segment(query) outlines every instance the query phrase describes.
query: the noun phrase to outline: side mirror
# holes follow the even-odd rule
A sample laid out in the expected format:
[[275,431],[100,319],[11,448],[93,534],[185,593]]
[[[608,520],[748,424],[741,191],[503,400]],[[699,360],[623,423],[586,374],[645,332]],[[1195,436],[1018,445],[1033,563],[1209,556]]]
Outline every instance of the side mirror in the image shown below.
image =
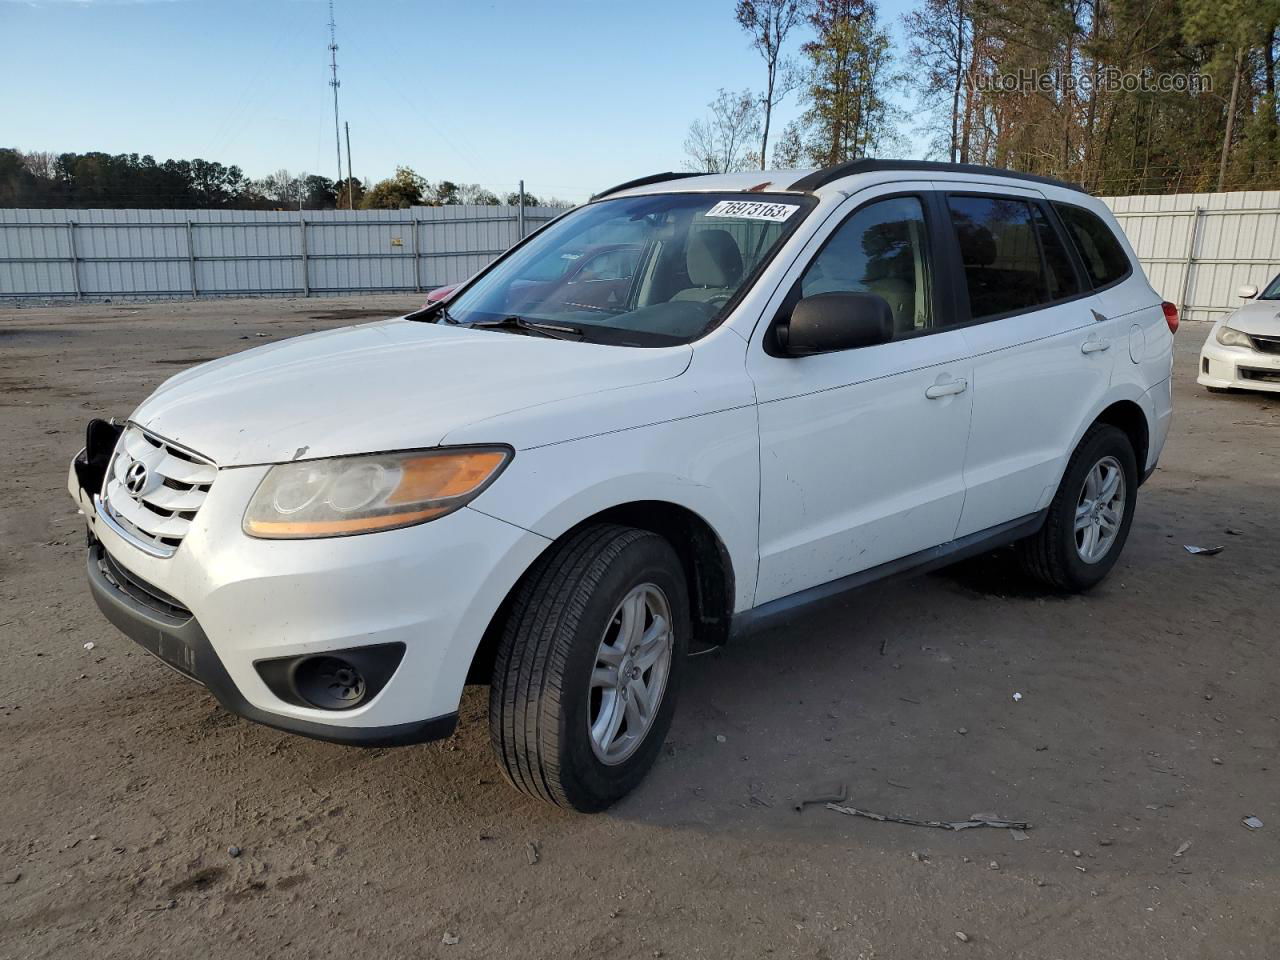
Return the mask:
[[894,325],[891,307],[882,297],[867,293],[828,293],[801,299],[793,309],[790,319],[780,324],[777,331],[779,345],[788,356],[802,356],[869,346],[889,342],[893,337]]
[[1239,297],[1246,299],[1251,299],[1257,296],[1259,291],[1257,286],[1251,285],[1245,285],[1238,288],[1237,292]]

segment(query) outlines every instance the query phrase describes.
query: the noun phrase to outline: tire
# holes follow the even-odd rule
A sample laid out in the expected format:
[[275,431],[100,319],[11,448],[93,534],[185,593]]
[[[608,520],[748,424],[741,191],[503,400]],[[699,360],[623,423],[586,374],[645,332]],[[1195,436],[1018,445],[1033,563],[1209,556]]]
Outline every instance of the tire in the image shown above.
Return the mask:
[[[1130,440],[1122,430],[1107,424],[1095,424],[1083,437],[1071,457],[1042,527],[1037,533],[1018,544],[1023,567],[1032,576],[1059,591],[1074,593],[1089,589],[1105,578],[1115,564],[1126,542],[1134,515],[1138,482],[1136,459]],[[1123,507],[1114,536],[1104,548],[1101,539],[1092,541],[1093,551],[1102,551],[1091,560],[1085,559],[1091,543],[1087,532],[1078,533],[1076,528],[1077,510],[1088,498],[1085,486],[1096,467],[1109,477],[1112,466],[1118,468],[1122,483]],[[1110,526],[1104,504],[1097,514],[1100,532]]]
[[[520,791],[560,806],[588,813],[604,809],[634,789],[654,763],[670,726],[691,631],[687,585],[681,562],[668,541],[652,532],[611,524],[596,524],[580,529],[539,559],[518,588],[499,640],[489,702],[491,744],[508,779]],[[630,623],[641,623],[645,635],[657,638],[633,664],[634,649],[618,638]],[[612,676],[638,674],[639,682],[650,684],[646,697],[636,696],[635,680],[610,686],[610,665],[597,657],[615,658],[618,644],[632,652],[620,658]],[[646,656],[660,657],[666,648],[665,678],[658,686],[659,661],[645,669]],[[664,605],[670,616],[670,634],[663,639],[656,622]],[[645,699],[656,699],[643,723],[635,720]],[[618,710],[623,711],[610,739],[608,722]],[[599,739],[592,737],[592,720],[598,721]],[[633,723],[641,735],[630,740]],[[638,603],[645,607],[637,620]]]

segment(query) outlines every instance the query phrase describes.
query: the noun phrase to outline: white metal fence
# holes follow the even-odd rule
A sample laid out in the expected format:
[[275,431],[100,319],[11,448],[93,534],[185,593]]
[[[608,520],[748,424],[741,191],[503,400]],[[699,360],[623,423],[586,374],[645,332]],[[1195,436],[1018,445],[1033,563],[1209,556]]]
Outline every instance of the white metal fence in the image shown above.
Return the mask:
[[460,205],[387,211],[311,211],[289,212],[194,210],[62,210],[0,209],[0,299],[39,300],[229,296],[300,296],[425,290],[467,278],[540,224],[561,213],[560,209]]
[[[448,206],[389,211],[34,210],[0,209],[0,301],[277,295],[290,296],[424,290],[464,280],[560,209],[505,206]],[[1237,288],[1248,283],[1261,287],[1280,271],[1280,191],[1103,198],[1115,213],[1157,290],[1189,319],[1213,319],[1238,305]]]
[[1280,191],[1248,191],[1228,193],[1136,196],[1103,198],[1116,216],[1142,262],[1154,287],[1165,299],[1179,305],[1181,315],[1186,319],[1213,320],[1241,305],[1236,290],[1243,285],[1265,286],[1280,270]]

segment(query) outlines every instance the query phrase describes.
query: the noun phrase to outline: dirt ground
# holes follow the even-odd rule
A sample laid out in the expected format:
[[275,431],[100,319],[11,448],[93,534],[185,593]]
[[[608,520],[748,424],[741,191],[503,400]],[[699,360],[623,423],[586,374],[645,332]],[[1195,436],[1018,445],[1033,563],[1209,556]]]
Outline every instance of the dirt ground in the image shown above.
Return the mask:
[[[505,784],[489,754],[485,689],[469,689],[454,738],[422,747],[365,751],[313,742],[240,721],[117,633],[99,615],[84,586],[82,529],[63,484],[90,415],[125,415],[161,380],[186,365],[319,328],[405,311],[415,298],[377,298],[0,309],[0,682],[0,957],[753,958],[1256,958],[1280,956],[1280,672],[1275,655],[1280,594],[1280,397],[1208,394],[1193,383],[1197,351],[1209,326],[1187,323],[1178,335],[1176,422],[1159,471],[1143,489],[1128,548],[1110,580],[1084,598],[1048,596],[1017,577],[1001,554],[853,596],[842,607],[693,660],[667,750],[644,785],[610,812],[592,818],[564,813],[522,797]],[[950,820],[988,811],[1031,822],[1026,840],[993,828],[953,833],[791,807],[796,797],[843,780],[851,804],[876,812]],[[1182,545],[1226,546],[1218,557],[1190,556]]]

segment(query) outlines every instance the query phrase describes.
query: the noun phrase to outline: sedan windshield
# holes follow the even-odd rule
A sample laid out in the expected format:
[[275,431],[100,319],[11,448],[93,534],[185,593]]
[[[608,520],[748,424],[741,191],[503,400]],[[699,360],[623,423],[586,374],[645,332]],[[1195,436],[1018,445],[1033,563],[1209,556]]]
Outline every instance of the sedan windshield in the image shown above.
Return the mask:
[[1258,299],[1267,300],[1280,300],[1280,275],[1277,275],[1266,288],[1259,294]]
[[813,205],[812,198],[791,195],[686,193],[627,197],[587,204],[556,221],[446,304],[428,309],[420,317],[502,332],[638,346],[660,346],[693,341],[721,321]]

